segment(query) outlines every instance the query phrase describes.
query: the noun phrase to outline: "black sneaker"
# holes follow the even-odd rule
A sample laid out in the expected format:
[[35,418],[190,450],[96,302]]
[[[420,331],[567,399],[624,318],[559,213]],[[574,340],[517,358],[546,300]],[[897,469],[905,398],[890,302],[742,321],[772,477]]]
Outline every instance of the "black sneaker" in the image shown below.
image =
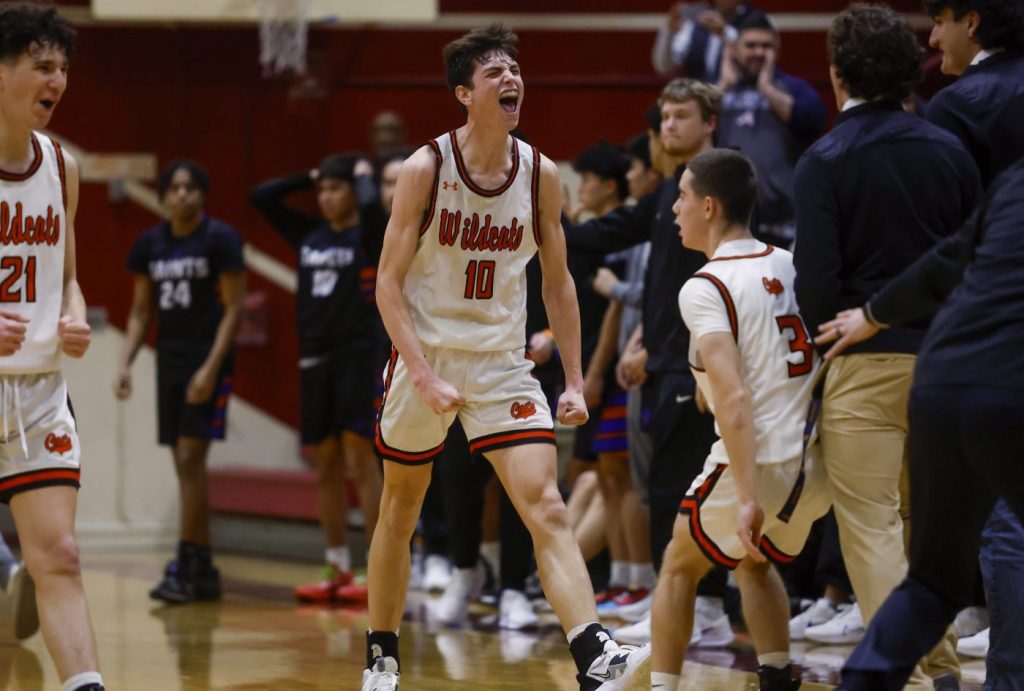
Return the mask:
[[801,687],[801,680],[792,678],[793,674],[792,666],[791,664],[781,669],[763,665],[759,667],[758,671],[760,691],[795,691]]
[[171,560],[167,564],[163,578],[149,594],[150,598],[174,604],[183,604],[194,601],[207,601],[220,599],[221,593],[219,571],[211,565],[203,567],[182,568],[180,560]]

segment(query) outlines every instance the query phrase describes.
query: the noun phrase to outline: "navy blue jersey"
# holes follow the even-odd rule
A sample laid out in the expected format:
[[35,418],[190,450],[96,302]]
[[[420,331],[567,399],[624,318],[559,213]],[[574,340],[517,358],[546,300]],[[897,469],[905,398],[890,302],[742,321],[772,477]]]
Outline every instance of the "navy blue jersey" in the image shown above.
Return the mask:
[[314,185],[307,172],[264,182],[251,192],[251,201],[273,227],[298,253],[297,323],[301,358],[370,353],[379,350],[382,328],[375,301],[376,268],[380,254],[385,222],[376,192],[367,176],[358,176],[354,182],[359,204],[360,224],[337,232],[321,217],[308,214],[285,203],[285,197],[299,191],[312,189]]
[[244,270],[242,237],[235,228],[221,221],[207,216],[192,233],[186,236],[173,236],[170,224],[164,221],[144,231],[134,244],[127,260],[127,268],[134,273],[149,277],[153,284],[152,297],[155,312],[158,316],[157,347],[161,355],[176,355],[188,358],[205,358],[213,344],[224,311],[219,291],[219,281],[221,273]]
[[297,326],[300,338],[300,353],[303,358],[339,353],[367,352],[373,348],[376,335],[376,317],[375,294],[376,266],[368,257],[364,247],[363,229],[358,225],[339,232],[334,230],[325,222],[307,234],[298,246]]

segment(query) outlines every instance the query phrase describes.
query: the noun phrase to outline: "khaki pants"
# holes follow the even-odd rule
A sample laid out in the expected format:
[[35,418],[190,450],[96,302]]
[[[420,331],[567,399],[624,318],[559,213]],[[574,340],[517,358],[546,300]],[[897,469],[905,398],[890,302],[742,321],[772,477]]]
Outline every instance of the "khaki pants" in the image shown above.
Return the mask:
[[[901,354],[866,353],[843,356],[835,360],[827,373],[820,424],[820,440],[839,532],[843,557],[865,622],[869,623],[887,596],[906,576],[908,567],[904,527],[910,516],[907,460],[908,401],[916,356]],[[959,663],[955,651],[955,636],[951,629],[945,638],[916,669],[906,689],[933,689],[929,676],[959,675]]]

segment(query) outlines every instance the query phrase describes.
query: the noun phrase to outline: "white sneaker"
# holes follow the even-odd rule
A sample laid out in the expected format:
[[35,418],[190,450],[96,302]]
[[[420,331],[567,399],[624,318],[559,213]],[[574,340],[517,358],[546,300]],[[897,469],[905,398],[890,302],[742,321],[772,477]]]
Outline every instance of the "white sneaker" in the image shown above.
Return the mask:
[[39,630],[39,620],[36,602],[34,581],[22,562],[13,565],[9,571],[6,591],[3,592],[3,604],[2,609],[13,624],[13,634],[19,640],[27,639]]
[[620,642],[632,645],[643,645],[651,642],[652,635],[651,630],[651,612],[649,611],[641,619],[629,625],[617,628],[613,632],[614,638]]
[[724,609],[720,598],[712,598],[698,595],[695,607],[694,630],[699,632],[699,637],[695,641],[692,636],[690,646],[704,648],[723,647],[728,645],[736,638]]
[[422,584],[423,589],[430,592],[440,592],[445,590],[448,586],[452,578],[453,571],[449,560],[440,555],[434,554],[428,554],[424,560]]
[[865,627],[858,604],[854,603],[848,607],[840,606],[841,613],[828,622],[815,626],[809,626],[805,631],[806,639],[820,643],[833,644],[847,644],[860,642],[865,633]]
[[478,563],[476,567],[468,569],[455,569],[442,596],[436,601],[431,601],[429,605],[433,618],[440,623],[450,625],[463,623],[467,617],[470,603],[478,597],[482,591],[486,577],[485,571],[482,565]]
[[522,592],[516,590],[506,589],[501,592],[499,607],[499,627],[503,629],[520,630],[539,626],[539,620],[530,602]]
[[602,682],[594,691],[625,691],[629,689],[640,689],[649,687],[651,646],[647,644],[640,647],[628,646],[620,646],[613,639],[605,643],[605,651],[593,660],[585,675],[585,679]]
[[365,669],[363,673],[362,691],[397,691],[399,679],[398,666],[397,661],[392,657],[384,657],[376,659],[373,669]]
[[804,640],[807,627],[821,625],[836,617],[840,611],[837,605],[830,599],[822,597],[801,613],[791,619],[789,623],[790,640]]
[[987,628],[972,636],[959,639],[956,648],[957,653],[964,656],[983,659],[987,657],[989,646],[989,629]]
[[[614,638],[622,643],[639,646],[652,642],[652,613],[650,609],[641,619],[628,625],[618,628],[613,631]],[[692,628],[691,637],[688,645],[692,648],[698,647],[702,637],[700,628],[695,622]]]
[[971,606],[961,610],[957,615],[954,621],[954,629],[958,639],[972,637],[985,629],[989,628],[989,616],[986,607]]

